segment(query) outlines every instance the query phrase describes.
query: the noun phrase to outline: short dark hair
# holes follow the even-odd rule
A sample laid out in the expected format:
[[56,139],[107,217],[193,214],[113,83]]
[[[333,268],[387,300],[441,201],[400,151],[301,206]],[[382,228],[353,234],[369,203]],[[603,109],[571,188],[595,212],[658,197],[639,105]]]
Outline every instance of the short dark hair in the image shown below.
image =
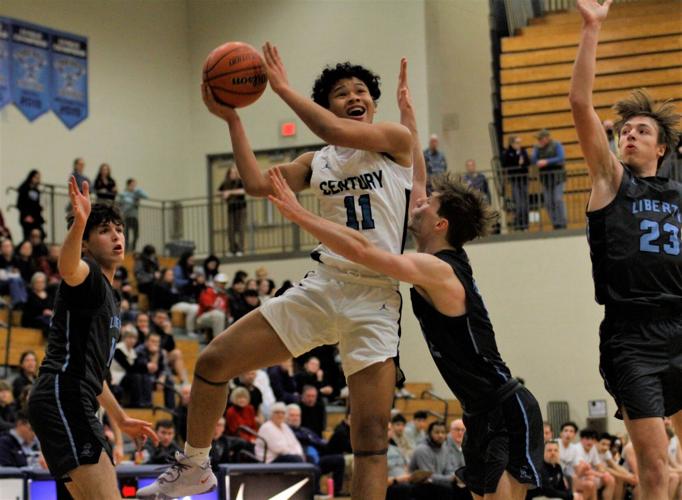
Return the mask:
[[435,420],[429,424],[427,433],[430,435],[432,431],[435,427],[441,426],[446,429],[447,429],[446,423],[444,421],[440,420]]
[[563,431],[565,427],[569,426],[573,428],[575,432],[578,432],[578,428],[579,429],[576,423],[572,421],[568,421],[561,424],[560,430]]
[[595,439],[595,441],[598,437],[598,433],[595,431],[591,429],[584,429],[580,431],[579,435],[581,439],[586,438],[591,439]]
[[130,186],[130,184],[131,184],[136,180],[133,178],[128,178],[126,181],[126,186]]
[[316,80],[314,84],[311,97],[315,103],[325,108],[329,109],[329,94],[332,90],[334,85],[340,80],[355,77],[362,81],[366,85],[371,96],[376,103],[379,99],[381,95],[380,86],[380,77],[368,69],[358,65],[354,65],[347,61],[342,63],[337,63],[336,66],[327,66]]
[[604,432],[605,433],[601,433],[598,437],[599,442],[600,441],[606,439],[604,440],[609,440],[609,441],[612,445],[616,437],[608,433]]
[[456,248],[460,248],[464,243],[489,234],[498,217],[498,213],[492,209],[482,193],[468,186],[449,173],[445,173],[435,177],[432,182],[433,191],[437,193],[439,202],[438,215],[448,220],[448,231],[446,237],[449,244]]
[[316,393],[318,393],[318,389],[314,385],[306,384],[305,386],[304,384],[301,390],[301,394],[302,394],[311,389],[315,390]]
[[402,414],[398,413],[391,418],[391,423],[401,423],[405,424],[406,423],[406,419]]
[[[90,232],[95,228],[103,224],[114,223],[114,224],[124,226],[123,217],[119,209],[116,205],[100,203],[96,203],[91,206],[91,211],[88,217],[83,235],[83,238],[86,242],[89,238]],[[67,228],[70,229],[74,222],[74,215],[70,214],[67,218]]]
[[159,428],[170,429],[175,429],[175,426],[172,420],[168,419],[163,419],[158,421],[157,421],[155,425],[155,430],[158,430]]
[[413,419],[425,419],[428,417],[428,413],[427,412],[422,410],[417,410],[413,415]]

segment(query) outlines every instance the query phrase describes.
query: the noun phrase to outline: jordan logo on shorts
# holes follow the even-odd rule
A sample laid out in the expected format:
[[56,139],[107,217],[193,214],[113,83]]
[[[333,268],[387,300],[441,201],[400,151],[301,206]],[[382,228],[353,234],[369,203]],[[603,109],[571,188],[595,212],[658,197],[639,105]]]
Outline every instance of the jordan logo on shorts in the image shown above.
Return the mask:
[[92,447],[90,443],[85,443],[83,446],[81,453],[80,452],[81,457],[91,457],[93,456],[93,452]]
[[379,310],[381,311],[382,310],[388,310],[388,309],[385,303],[383,304],[382,305]]

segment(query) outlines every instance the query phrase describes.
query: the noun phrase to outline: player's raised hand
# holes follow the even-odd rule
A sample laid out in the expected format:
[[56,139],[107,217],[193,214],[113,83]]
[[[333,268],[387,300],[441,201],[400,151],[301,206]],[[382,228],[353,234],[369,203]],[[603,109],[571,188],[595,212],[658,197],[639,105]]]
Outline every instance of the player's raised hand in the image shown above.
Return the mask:
[[613,0],[604,0],[601,5],[598,0],[577,0],[577,8],[586,24],[601,24],[606,18],[611,4]]
[[213,114],[227,121],[230,121],[238,116],[234,108],[218,103],[215,99],[212,92],[206,83],[202,83],[201,88],[203,101],[209,111]]
[[81,192],[78,187],[75,177],[71,176],[68,189],[73,213],[75,219],[74,222],[84,225],[87,221],[89,215],[91,211],[91,203],[89,195],[89,186],[87,181],[83,181],[82,186],[83,191]]
[[283,88],[287,87],[289,84],[286,70],[276,47],[269,42],[267,42],[263,47],[263,52],[268,79],[271,87],[276,93]]
[[412,102],[408,84],[407,71],[407,59],[403,57],[400,63],[400,67],[397,91],[397,101],[400,110],[412,109]]
[[159,440],[150,423],[142,420],[131,418],[126,416],[119,424],[120,430],[129,436],[135,441],[139,449],[143,445],[147,438],[151,439],[154,445],[158,445]]
[[274,194],[268,196],[269,200],[275,205],[283,216],[289,220],[295,222],[298,216],[304,213],[305,209],[301,206],[296,196],[289,186],[280,169],[276,167],[271,169],[268,173],[272,186]]

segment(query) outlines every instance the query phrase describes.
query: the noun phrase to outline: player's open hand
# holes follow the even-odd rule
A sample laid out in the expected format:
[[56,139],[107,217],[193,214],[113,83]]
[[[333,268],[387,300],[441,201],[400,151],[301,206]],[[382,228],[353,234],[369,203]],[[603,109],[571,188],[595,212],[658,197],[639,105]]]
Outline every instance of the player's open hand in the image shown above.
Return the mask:
[[397,100],[399,108],[401,111],[413,108],[407,77],[407,59],[403,57],[400,63],[400,67],[397,91]]
[[71,176],[68,187],[69,195],[72,207],[72,211],[76,223],[85,225],[86,222],[91,211],[91,203],[89,193],[89,186],[87,181],[83,181],[82,186],[83,191],[81,192],[78,187],[75,177]]
[[275,205],[283,216],[289,220],[295,222],[298,216],[306,210],[300,204],[295,194],[290,188],[279,167],[271,168],[268,173],[274,194],[268,196],[269,200]]
[[128,417],[125,417],[119,424],[120,430],[135,440],[139,450],[147,438],[151,439],[155,446],[158,445],[159,440],[150,423],[145,421]]
[[263,52],[268,79],[271,87],[276,93],[289,85],[286,70],[276,47],[269,42],[267,42],[263,47]]
[[238,116],[234,108],[217,102],[214,97],[212,92],[206,83],[202,83],[201,88],[203,101],[209,111],[213,114],[229,122],[229,121],[238,117]]
[[601,5],[598,0],[577,0],[577,8],[586,24],[601,24],[606,18],[611,4],[613,0],[604,0]]

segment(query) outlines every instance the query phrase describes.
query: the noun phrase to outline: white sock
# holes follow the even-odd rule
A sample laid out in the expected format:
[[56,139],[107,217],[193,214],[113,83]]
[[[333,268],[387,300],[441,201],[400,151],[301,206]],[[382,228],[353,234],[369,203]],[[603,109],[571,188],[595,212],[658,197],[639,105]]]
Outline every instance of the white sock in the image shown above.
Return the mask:
[[198,465],[202,465],[209,459],[210,447],[202,448],[195,448],[191,446],[187,441],[184,448],[184,453],[190,460],[194,462]]

